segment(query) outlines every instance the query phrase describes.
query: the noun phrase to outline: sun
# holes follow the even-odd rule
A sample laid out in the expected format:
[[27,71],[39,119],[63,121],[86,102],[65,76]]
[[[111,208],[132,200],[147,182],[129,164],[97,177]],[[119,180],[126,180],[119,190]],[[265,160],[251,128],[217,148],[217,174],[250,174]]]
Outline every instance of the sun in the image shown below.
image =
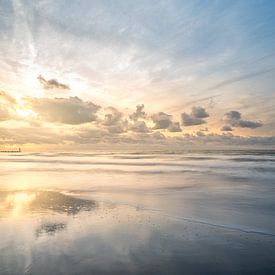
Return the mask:
[[24,118],[26,118],[31,116],[35,113],[31,110],[29,109],[16,109],[16,113],[19,117]]

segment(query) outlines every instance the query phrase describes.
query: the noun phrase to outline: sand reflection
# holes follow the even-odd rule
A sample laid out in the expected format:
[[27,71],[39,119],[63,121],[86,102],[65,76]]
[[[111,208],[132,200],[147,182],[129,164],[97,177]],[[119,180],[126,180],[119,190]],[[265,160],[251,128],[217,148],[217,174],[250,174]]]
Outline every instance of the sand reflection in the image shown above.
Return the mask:
[[64,214],[71,215],[75,215],[82,211],[90,211],[96,207],[96,202],[91,200],[86,200],[78,198],[73,197],[62,193],[50,191],[4,191],[0,193],[0,201],[1,205],[0,210],[1,216],[5,216],[9,215],[14,216],[21,216],[25,214],[51,211]]
[[65,223],[56,223],[51,222],[43,224],[36,229],[36,236],[37,238],[43,236],[47,235],[48,236],[52,236],[56,234],[58,232],[65,230],[67,228],[67,224]]

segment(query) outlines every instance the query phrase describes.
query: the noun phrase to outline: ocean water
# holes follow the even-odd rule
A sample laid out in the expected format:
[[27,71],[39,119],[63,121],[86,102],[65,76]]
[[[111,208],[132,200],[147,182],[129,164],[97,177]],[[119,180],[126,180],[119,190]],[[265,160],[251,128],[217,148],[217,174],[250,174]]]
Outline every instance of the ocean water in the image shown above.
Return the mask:
[[38,153],[0,154],[0,274],[275,274],[275,151],[254,150],[240,151],[206,151],[108,152],[99,151],[87,153]]

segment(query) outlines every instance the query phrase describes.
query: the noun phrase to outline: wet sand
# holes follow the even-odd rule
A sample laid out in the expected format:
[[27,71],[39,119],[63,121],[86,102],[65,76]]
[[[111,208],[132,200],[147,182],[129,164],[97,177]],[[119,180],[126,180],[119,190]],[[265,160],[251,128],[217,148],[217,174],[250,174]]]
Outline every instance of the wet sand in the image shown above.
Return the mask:
[[[274,274],[275,262],[274,179],[266,162],[257,163],[256,167],[265,167],[268,171],[261,174],[254,173],[254,167],[245,162],[245,167],[240,164],[242,174],[235,175],[221,174],[221,168],[216,168],[217,174],[201,173],[203,164],[208,167],[215,164],[205,160],[193,163],[181,163],[181,170],[192,165],[193,172],[177,173],[166,165],[167,173],[151,173],[155,168],[160,169],[160,165],[145,166],[144,173],[135,171],[142,165],[133,163],[123,172],[113,172],[119,164],[104,164],[104,171],[94,170],[94,164],[82,164],[78,166],[66,163],[69,159],[62,157],[54,166],[55,170],[43,172],[43,160],[29,156],[27,161],[19,164],[15,161],[9,164],[6,158],[1,165],[7,169],[1,173],[0,210],[0,274]],[[173,164],[179,162],[172,156]],[[163,162],[168,163],[167,157],[163,157]],[[247,173],[247,169],[251,169],[252,175]],[[55,167],[64,162],[63,167]],[[108,156],[110,162],[115,158]],[[220,158],[217,163],[222,167]],[[83,158],[76,161],[83,162]],[[231,159],[228,166],[233,163]]]

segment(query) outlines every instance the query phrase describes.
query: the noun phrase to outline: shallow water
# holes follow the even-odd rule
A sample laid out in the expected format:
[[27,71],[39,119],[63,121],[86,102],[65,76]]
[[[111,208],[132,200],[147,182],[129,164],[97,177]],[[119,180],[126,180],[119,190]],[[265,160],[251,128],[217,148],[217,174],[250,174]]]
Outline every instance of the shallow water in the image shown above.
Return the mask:
[[48,153],[0,154],[0,160],[0,262],[0,274],[195,274],[275,274],[275,151],[198,151],[196,152],[113,153],[99,152],[82,154],[78,153]]

